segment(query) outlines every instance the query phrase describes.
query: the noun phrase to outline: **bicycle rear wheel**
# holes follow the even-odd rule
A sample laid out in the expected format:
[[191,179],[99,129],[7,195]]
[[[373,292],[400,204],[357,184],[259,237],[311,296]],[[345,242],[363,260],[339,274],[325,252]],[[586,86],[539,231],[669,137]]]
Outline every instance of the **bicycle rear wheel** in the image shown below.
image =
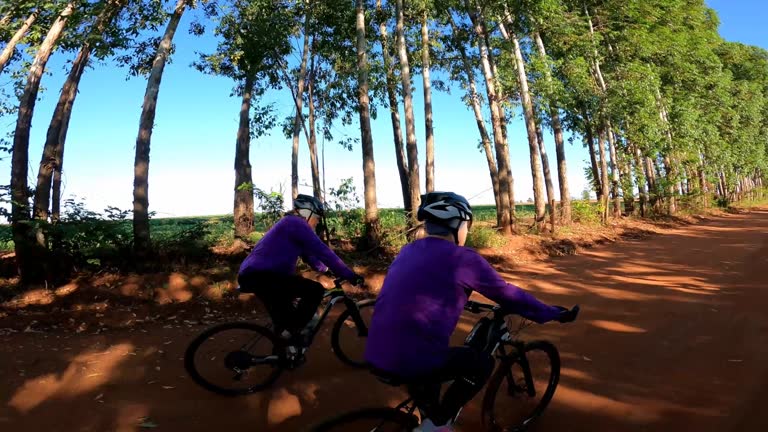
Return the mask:
[[366,367],[367,363],[364,358],[365,347],[367,340],[367,336],[374,310],[375,300],[368,300],[357,303],[357,308],[365,328],[360,328],[353,318],[354,309],[347,309],[341,313],[332,330],[331,339],[331,345],[334,352],[339,359],[344,363],[350,366],[360,368]]
[[254,324],[243,322],[233,322],[212,327],[202,333],[190,343],[185,353],[184,360],[185,368],[193,380],[204,388],[215,393],[228,396],[243,395],[259,391],[271,386],[281,373],[285,362],[283,346],[269,329]]
[[547,341],[535,341],[525,344],[522,353],[518,350],[503,358],[499,366],[489,381],[483,400],[482,414],[483,424],[487,430],[495,432],[523,432],[542,414],[554,395],[560,377],[560,358],[556,347]]
[[418,419],[415,415],[409,414],[401,410],[393,408],[368,408],[343,414],[328,420],[312,428],[310,432],[410,432],[418,426]]

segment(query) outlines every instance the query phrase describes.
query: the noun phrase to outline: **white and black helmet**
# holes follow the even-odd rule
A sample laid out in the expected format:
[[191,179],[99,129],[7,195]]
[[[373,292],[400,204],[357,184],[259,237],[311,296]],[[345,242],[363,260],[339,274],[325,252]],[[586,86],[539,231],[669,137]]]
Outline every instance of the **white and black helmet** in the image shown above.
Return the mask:
[[299,193],[293,201],[293,208],[297,211],[304,217],[308,219],[314,214],[322,218],[324,215],[324,205],[320,200],[312,196]]
[[455,233],[458,229],[462,221],[466,221],[471,226],[473,216],[471,207],[467,200],[462,196],[451,192],[433,192],[422,195],[420,204],[417,215],[418,221],[425,221],[441,225],[452,230]]

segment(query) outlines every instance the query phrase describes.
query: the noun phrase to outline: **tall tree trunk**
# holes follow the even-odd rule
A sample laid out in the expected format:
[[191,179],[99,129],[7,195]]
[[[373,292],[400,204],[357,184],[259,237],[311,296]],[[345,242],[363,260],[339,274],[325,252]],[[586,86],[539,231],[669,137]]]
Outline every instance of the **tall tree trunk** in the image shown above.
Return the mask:
[[620,190],[620,186],[619,163],[618,163],[615,139],[611,124],[609,122],[606,127],[609,146],[609,150],[611,171],[611,191],[613,198],[613,217],[618,219],[621,215],[621,199],[619,191]]
[[657,196],[655,180],[655,173],[653,167],[653,163],[650,157],[643,157],[644,161],[644,171],[646,178],[648,188],[649,198],[649,203],[655,207],[657,199]]
[[660,119],[665,126],[665,131],[667,142],[667,151],[665,151],[663,160],[666,174],[666,181],[668,185],[666,193],[667,193],[667,212],[671,215],[676,213],[676,201],[675,184],[677,176],[675,168],[671,162],[669,153],[673,151],[673,139],[667,113],[659,87],[656,90],[656,99],[659,111],[659,115]]
[[1,74],[13,55],[15,48],[18,43],[27,33],[38,17],[39,11],[35,10],[26,19],[8,42],[0,55],[0,74]]
[[357,63],[358,81],[358,108],[361,133],[363,160],[364,188],[365,223],[366,236],[369,247],[379,246],[379,223],[376,190],[375,167],[372,132],[371,132],[369,100],[367,46],[365,30],[365,0],[356,0]]
[[149,203],[148,196],[148,181],[150,145],[160,85],[165,65],[169,56],[173,38],[187,4],[187,0],[178,0],[175,8],[156,53],[149,76],[144,99],[136,145],[134,169],[133,233],[134,241],[134,251],[140,258],[146,256],[150,249]]
[[52,185],[51,214],[50,218],[52,223],[56,223],[60,221],[60,214],[62,193],[61,190],[62,177],[63,157],[64,156],[63,151],[57,155],[57,169],[54,170],[53,174]]
[[397,85],[394,67],[394,62],[390,51],[387,27],[382,9],[381,0],[377,0],[376,5],[377,13],[379,24],[379,32],[381,48],[386,76],[387,92],[390,115],[393,131],[396,162],[400,179],[401,191],[403,198],[404,209],[407,214],[411,214],[411,197],[409,181],[409,172],[405,155],[402,130],[399,112],[399,104],[397,94]]
[[541,173],[542,171],[542,165],[539,153],[540,152],[536,130],[536,124],[532,101],[528,87],[528,81],[525,69],[525,65],[518,38],[514,33],[508,33],[502,23],[498,23],[505,39],[511,40],[512,44],[517,74],[517,78],[526,126],[529,147],[530,161],[533,183],[533,188],[535,211],[535,224],[540,230],[543,226],[545,217],[544,185]]
[[101,37],[107,27],[125,4],[127,0],[113,0],[103,10],[97,18],[73,63],[68,76],[61,90],[60,96],[47,132],[43,153],[39,167],[34,199],[33,217],[39,220],[46,221],[48,218],[53,172],[62,170],[63,153],[70,119],[80,80],[89,61],[94,41]]
[[[542,164],[547,196],[547,203],[551,205],[555,201],[554,190],[549,163],[544,141],[543,132],[541,126],[541,121],[539,118],[534,105],[534,115],[536,119],[536,135]],[[554,215],[555,209],[553,205],[550,210]]]
[[254,75],[249,72],[245,80],[239,118],[239,126],[237,134],[235,160],[234,166],[235,172],[234,214],[234,235],[236,239],[246,240],[253,230],[254,224],[254,206],[252,169],[249,158],[250,148],[250,113],[254,80]]
[[605,138],[606,132],[601,128],[598,134],[599,151],[601,171],[601,208],[603,216],[603,222],[607,221],[609,194],[609,186],[607,160],[605,149]]
[[598,201],[602,200],[602,186],[600,170],[599,170],[595,146],[595,138],[590,121],[585,111],[582,115],[584,119],[585,131],[585,137],[588,147],[589,157],[590,155],[593,184],[596,196]]
[[[480,19],[480,25],[482,28],[484,37],[485,45],[488,49],[488,62],[491,66],[491,74],[493,77],[493,82],[496,89],[496,97],[499,114],[499,121],[501,124],[501,136],[504,141],[506,155],[509,161],[509,139],[507,135],[507,123],[509,119],[501,101],[509,99],[504,93],[504,89],[499,78],[499,72],[496,63],[496,59],[491,48],[491,39],[489,35],[487,26],[485,24],[485,19]],[[512,226],[512,230],[514,230],[517,222],[517,217],[515,203],[515,179],[512,173],[512,166],[508,161],[507,164],[509,171],[509,219]]]
[[700,155],[700,160],[697,172],[698,176],[699,185],[701,196],[701,200],[703,208],[707,208],[709,205],[709,191],[706,177],[704,167],[704,159],[702,155]]
[[479,8],[473,8],[467,0],[465,4],[468,13],[473,24],[477,39],[483,73],[485,80],[487,96],[490,107],[492,124],[498,169],[499,189],[499,198],[500,206],[497,210],[497,222],[502,232],[506,235],[511,234],[512,230],[511,207],[515,202],[510,203],[511,172],[509,164],[509,152],[502,128],[502,117],[497,94],[495,80],[489,59],[489,49],[485,42],[485,34],[484,27],[481,23],[482,17],[479,13]]
[[426,145],[426,158],[425,171],[426,181],[425,186],[426,192],[430,192],[434,191],[434,146],[433,123],[431,92],[430,67],[430,62],[428,20],[427,12],[424,10],[421,29],[422,43],[422,69],[424,102]]
[[[311,77],[308,81],[307,87],[309,115],[309,135],[308,146],[310,157],[311,174],[313,189],[313,196],[322,201],[323,197],[320,181],[320,176],[317,149],[316,123],[314,89],[314,73],[311,73]],[[312,61],[314,64],[314,56]],[[310,69],[314,70],[314,66]]]
[[635,165],[635,175],[637,182],[640,205],[640,215],[645,218],[646,212],[646,208],[649,202],[647,189],[646,188],[646,181],[644,171],[644,162],[639,147],[633,143],[631,147]]
[[[473,70],[463,44],[458,42],[457,47],[461,56],[463,68],[466,75],[468,91],[475,118],[488,166],[491,179],[495,203],[497,209],[501,208],[499,192],[499,176],[497,166],[494,157],[491,142],[482,113],[480,102],[480,97],[478,93]],[[458,30],[453,18],[450,14],[449,20],[454,34],[458,34]]]
[[415,226],[417,221],[416,216],[416,210],[419,206],[420,200],[420,186],[417,143],[416,137],[411,86],[410,68],[404,31],[404,23],[403,0],[396,0],[395,4],[396,8],[397,23],[396,27],[397,35],[397,41],[401,72],[402,87],[405,111],[406,137],[406,143],[409,172],[409,178],[411,205],[411,212],[410,219]]
[[[506,159],[509,161],[509,157],[507,128],[508,118],[504,108],[500,102],[508,98],[504,91],[500,78],[495,57],[491,48],[492,46],[490,35],[486,23],[486,19],[484,18],[480,9],[477,12],[483,36],[483,40],[487,49],[487,56],[493,78],[500,122],[501,135],[505,144]],[[508,161],[507,165],[509,169],[509,184],[508,193],[510,205],[508,211],[512,230],[515,230],[516,224],[516,208],[515,203],[514,180],[513,174],[511,170],[511,166]]]
[[[555,142],[560,197],[561,219],[563,223],[570,223],[571,219],[571,200],[567,175],[567,165],[564,147],[564,139],[563,130],[557,105],[553,102],[549,101],[549,110]],[[548,58],[544,44],[539,32],[537,30],[533,34],[540,57],[544,60]],[[545,79],[548,84],[552,82],[551,71],[548,66],[545,70]]]
[[675,185],[676,171],[668,155],[664,155],[663,161],[666,174],[666,180],[668,184],[667,192],[668,196],[667,205],[667,211],[669,215],[675,214],[677,210],[676,198]]
[[617,156],[621,178],[620,189],[623,195],[624,209],[623,213],[627,215],[633,215],[635,208],[635,197],[632,172],[632,165],[633,163],[632,152],[627,142],[626,154],[618,153]]
[[30,67],[26,84],[19,102],[18,116],[14,135],[10,186],[12,201],[12,231],[17,263],[21,278],[23,284],[40,281],[46,278],[47,258],[47,246],[43,238],[36,237],[37,233],[29,222],[30,215],[28,181],[29,146],[31,123],[42,76],[49,58],[65,26],[75,7],[75,1],[70,1],[55,20],[42,43]]
[[[310,46],[309,36],[310,17],[307,0],[307,10],[305,14],[302,56],[297,83],[296,92],[294,97],[296,113],[294,119],[292,142],[291,177],[292,197],[295,198],[298,194],[298,184],[299,180],[298,165],[299,140],[303,122],[303,98]],[[293,87],[292,83],[288,82],[287,85]]]

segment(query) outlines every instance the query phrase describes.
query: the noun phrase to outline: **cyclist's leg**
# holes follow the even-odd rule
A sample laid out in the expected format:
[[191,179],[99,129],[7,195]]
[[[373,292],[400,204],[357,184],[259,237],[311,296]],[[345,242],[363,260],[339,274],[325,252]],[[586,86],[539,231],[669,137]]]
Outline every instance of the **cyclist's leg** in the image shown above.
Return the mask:
[[269,272],[251,272],[253,273],[242,274],[237,278],[243,292],[253,293],[261,300],[268,312],[273,323],[275,332],[279,335],[283,330],[291,328],[294,311],[292,290],[290,289],[291,281],[288,276],[276,274]]
[[431,418],[436,425],[446,424],[454,418],[462,407],[466,404],[482,389],[492,372],[495,364],[494,360],[490,355],[468,347],[452,347],[447,363],[439,370],[442,381],[454,380],[443,396],[439,409]]
[[295,331],[301,331],[308,324],[315,314],[322,300],[325,290],[322,284],[318,282],[298,276],[293,276],[290,284],[291,296],[299,299],[297,303],[292,321],[292,326]]

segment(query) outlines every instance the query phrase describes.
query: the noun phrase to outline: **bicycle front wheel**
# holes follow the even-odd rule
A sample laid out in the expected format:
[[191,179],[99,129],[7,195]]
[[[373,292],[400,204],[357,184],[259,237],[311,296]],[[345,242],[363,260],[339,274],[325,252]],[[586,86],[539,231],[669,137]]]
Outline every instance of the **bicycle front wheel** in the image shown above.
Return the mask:
[[310,432],[410,432],[417,427],[419,422],[416,416],[394,408],[367,408],[341,415],[326,421],[312,428]]
[[[337,357],[344,363],[352,367],[363,368],[367,365],[364,358],[365,347],[375,304],[375,300],[366,300],[361,302],[357,303],[357,310],[353,309],[347,309],[340,315],[333,328],[331,336],[331,342],[332,348]],[[359,313],[362,325],[358,325],[354,314]]]
[[560,372],[560,358],[556,347],[547,341],[535,341],[525,344],[522,352],[518,350],[503,358],[489,382],[483,400],[482,415],[483,423],[487,430],[495,432],[521,432],[526,430],[543,412],[553,397],[559,380]]
[[278,377],[283,370],[284,360],[284,350],[271,331],[261,326],[244,322],[233,322],[215,326],[205,331],[192,341],[185,353],[184,360],[185,368],[192,379],[199,385],[212,392],[228,396],[244,395],[268,388]]

